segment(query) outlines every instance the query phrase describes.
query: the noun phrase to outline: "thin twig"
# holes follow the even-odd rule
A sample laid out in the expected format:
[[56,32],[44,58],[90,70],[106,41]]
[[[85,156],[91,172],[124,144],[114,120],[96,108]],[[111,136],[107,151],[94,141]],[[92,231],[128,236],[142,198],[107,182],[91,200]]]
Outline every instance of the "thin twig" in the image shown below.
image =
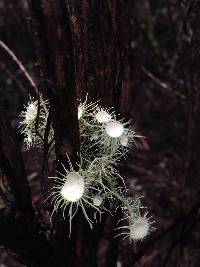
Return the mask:
[[12,74],[7,68],[4,63],[0,62],[0,66],[10,78],[10,79],[14,81],[23,94],[23,96],[25,92],[26,94],[26,90],[23,86],[18,80],[15,76],[15,75]]
[[48,115],[48,111],[43,99],[42,98],[41,94],[39,92],[38,88],[36,84],[28,72],[25,68],[21,61],[19,60],[13,52],[4,42],[0,40],[0,45],[3,49],[12,59],[18,66],[29,82],[34,89],[37,95],[39,95],[41,99],[42,104],[44,108],[46,115]]
[[16,56],[3,41],[0,40],[0,45],[11,57],[16,63],[21,70],[24,74],[30,83],[33,88],[35,89],[36,93],[36,94],[40,94],[39,93],[38,89],[35,83],[25,68],[22,63]]
[[143,66],[142,65],[141,69],[146,76],[147,76],[154,82],[162,88],[171,92],[175,92],[174,93],[182,98],[185,98],[185,96],[179,92],[174,89],[165,82],[164,82],[159,79],[153,74]]

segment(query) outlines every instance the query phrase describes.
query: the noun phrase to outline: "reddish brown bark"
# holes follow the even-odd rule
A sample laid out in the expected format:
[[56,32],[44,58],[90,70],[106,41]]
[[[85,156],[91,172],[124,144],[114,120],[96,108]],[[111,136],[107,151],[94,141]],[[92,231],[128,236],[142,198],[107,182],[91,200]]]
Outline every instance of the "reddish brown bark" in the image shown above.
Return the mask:
[[76,88],[78,95],[84,97],[88,93],[90,98],[93,100],[101,100],[105,105],[119,107],[119,101],[122,79],[121,71],[122,67],[121,56],[122,58],[122,49],[120,32],[121,14],[121,5],[119,1],[73,1],[69,0],[67,4],[71,26],[74,53],[75,67],[75,74]]
[[75,157],[75,156],[79,150],[78,117],[77,119],[77,103],[75,87],[74,74],[73,52],[71,40],[71,37],[65,3],[64,1],[42,0],[35,1],[31,1],[31,10],[33,15],[32,24],[32,29],[37,37],[36,39],[39,51],[39,60],[42,74],[50,83],[50,87],[47,82],[46,92],[50,99],[53,111],[52,115],[55,131],[57,159],[61,156],[65,156],[66,152],[70,156]]
[[[38,53],[43,75],[53,83],[53,90],[48,87],[47,94],[49,95],[55,114],[53,114],[53,120],[56,133],[56,148],[57,160],[67,152],[75,164],[79,148],[79,138],[77,114],[77,105],[76,98],[80,97],[84,98],[87,92],[90,99],[95,100],[100,99],[103,104],[119,107],[119,97],[121,85],[121,54],[120,31],[119,27],[120,21],[120,4],[115,1],[66,1],[41,0],[39,1],[31,1],[31,9],[33,14],[32,27],[39,53]],[[67,256],[69,266],[96,266],[96,255],[100,236],[98,234],[102,227],[100,224],[97,229],[92,232],[89,228],[80,212],[73,221],[72,237],[68,240],[66,223],[59,219],[55,241],[57,245]]]

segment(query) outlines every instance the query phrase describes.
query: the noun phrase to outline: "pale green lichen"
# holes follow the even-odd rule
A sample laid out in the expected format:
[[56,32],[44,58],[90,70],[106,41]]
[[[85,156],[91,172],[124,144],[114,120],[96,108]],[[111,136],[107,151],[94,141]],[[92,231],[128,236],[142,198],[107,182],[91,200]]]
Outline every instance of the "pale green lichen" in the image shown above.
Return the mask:
[[[34,146],[40,146],[42,145],[44,141],[44,137],[47,123],[48,115],[48,109],[46,108],[49,104],[47,100],[40,103],[41,102],[30,97],[30,99],[27,105],[28,106],[24,105],[24,109],[20,114],[21,119],[20,126],[21,132],[24,136],[24,142],[27,146],[28,149]],[[50,130],[48,136],[48,142],[51,142],[53,138],[54,134],[54,132],[52,126],[50,126]],[[45,104],[45,109],[44,107]]]
[[[51,190],[48,198],[53,206],[53,210],[51,214],[51,220],[56,213],[61,212],[64,218],[68,215],[70,231],[71,232],[72,220],[80,207],[91,228],[100,219],[103,212],[111,212],[110,207],[115,207],[122,210],[124,216],[118,223],[127,223],[127,225],[117,227],[118,231],[124,230],[118,234],[135,241],[144,239],[150,233],[153,228],[151,219],[147,217],[147,212],[142,217],[141,212],[142,207],[140,200],[127,197],[127,191],[124,179],[120,174],[118,170],[118,165],[121,158],[126,156],[130,148],[135,142],[135,138],[139,137],[135,132],[131,125],[130,121],[127,122],[123,119],[117,120],[117,117],[113,109],[107,109],[100,106],[99,101],[88,103],[87,96],[85,101],[79,103],[78,110],[78,116],[81,142],[78,169],[75,170],[68,156],[68,168],[61,163],[62,171],[57,171],[57,175],[49,178],[54,179],[54,185]],[[20,126],[25,137],[25,142],[28,148],[33,145],[41,145],[41,137],[44,138],[48,115],[38,101],[31,99],[28,104],[20,115],[23,119]],[[53,129],[51,126],[50,133],[50,141],[53,137]]]

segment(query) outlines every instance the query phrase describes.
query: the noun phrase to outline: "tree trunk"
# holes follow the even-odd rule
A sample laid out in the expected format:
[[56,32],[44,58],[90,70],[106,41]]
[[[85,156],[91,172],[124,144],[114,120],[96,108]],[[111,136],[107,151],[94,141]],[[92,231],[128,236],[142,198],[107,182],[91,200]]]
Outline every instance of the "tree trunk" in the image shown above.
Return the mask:
[[[56,112],[52,114],[56,137],[56,155],[57,159],[64,161],[65,153],[69,155],[74,164],[77,160],[77,153],[79,150],[79,139],[77,109],[77,97],[84,99],[87,93],[89,94],[89,99],[96,100],[100,99],[102,104],[119,108],[119,97],[122,79],[121,70],[121,58],[122,52],[120,40],[120,2],[112,0],[106,1],[77,1],[33,0],[29,2],[32,15],[31,26],[38,53],[38,62],[40,62],[40,72],[51,84],[46,86],[46,92],[50,99],[53,108]],[[92,232],[81,213],[78,213],[72,224],[72,234],[70,240],[68,237],[67,222],[61,218],[57,218],[56,234],[54,241],[58,250],[62,252],[66,257],[66,266],[97,266],[97,251],[103,224],[98,225]]]

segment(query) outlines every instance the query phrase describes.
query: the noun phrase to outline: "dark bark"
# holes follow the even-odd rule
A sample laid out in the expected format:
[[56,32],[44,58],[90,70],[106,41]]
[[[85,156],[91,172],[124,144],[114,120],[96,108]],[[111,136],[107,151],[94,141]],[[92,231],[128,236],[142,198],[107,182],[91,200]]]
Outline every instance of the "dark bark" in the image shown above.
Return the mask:
[[[74,76],[76,83],[76,90],[79,97],[84,99],[87,92],[89,97],[92,101],[99,100],[104,105],[108,107],[115,106],[116,110],[119,110],[119,101],[122,78],[121,71],[122,66],[121,58],[122,50],[120,36],[120,28],[119,26],[121,17],[120,10],[121,6],[120,2],[112,1],[68,1],[67,4],[70,21],[72,40],[74,55],[74,66],[75,72]],[[100,238],[99,233],[102,226],[101,224],[98,229],[91,230],[85,227],[80,230],[79,239],[79,245],[82,256],[80,259],[84,259],[85,266],[95,266],[96,256]],[[84,247],[86,243],[88,247]],[[79,266],[81,266],[81,262],[80,260]]]
[[33,215],[32,203],[31,199],[30,188],[29,188],[25,170],[18,142],[17,141],[15,135],[7,118],[1,100],[0,109],[0,165],[4,172],[6,176],[10,186],[15,201],[16,207],[19,211],[23,212],[25,215],[29,217]]
[[[49,124],[53,119],[56,132],[56,143],[57,157],[64,161],[65,152],[71,155],[71,159],[75,163],[78,146],[74,145],[77,139],[77,118],[67,119],[68,105],[65,107],[66,95],[62,82],[66,85],[66,89],[84,99],[86,92],[91,100],[101,99],[103,105],[113,105],[127,118],[134,118],[134,127],[138,134],[145,135],[146,139],[137,139],[139,149],[134,149],[121,173],[126,175],[131,188],[136,180],[136,188],[130,191],[135,195],[146,194],[145,206],[150,207],[158,228],[155,234],[140,244],[133,245],[112,238],[117,234],[114,227],[108,219],[103,233],[104,224],[98,225],[99,229],[90,230],[80,210],[73,222],[72,235],[68,238],[68,222],[56,215],[51,233],[55,234],[48,242],[44,236],[37,237],[39,232],[49,233],[49,225],[44,229],[25,219],[20,212],[15,212],[15,206],[7,205],[5,212],[0,212],[0,244],[22,255],[28,265],[41,266],[96,266],[96,254],[100,238],[104,241],[99,250],[101,266],[116,266],[117,258],[124,266],[177,266],[198,265],[199,259],[197,251],[198,241],[199,203],[191,208],[191,204],[199,200],[199,134],[200,130],[199,115],[199,58],[200,52],[199,1],[149,1],[75,0],[29,0],[32,4],[33,17],[32,22],[33,35],[36,42],[38,60],[37,64],[40,74],[36,80],[41,92],[51,99],[51,112]],[[3,33],[2,38],[26,64],[33,61],[32,51],[33,43],[23,30],[23,22],[30,14],[25,15],[21,11],[27,10],[26,1],[5,0],[1,5],[0,14],[4,13],[0,27]],[[9,95],[6,88],[17,89],[7,82],[8,75],[21,89],[15,78],[24,84],[22,77],[25,73],[13,61],[13,57],[1,49],[2,59],[2,94]],[[47,170],[47,142],[45,142],[42,178],[43,187],[48,188]],[[6,205],[8,200],[4,191],[0,189],[0,196]],[[76,98],[69,95],[69,103],[75,103]],[[69,127],[73,127],[74,131],[66,135]],[[70,136],[74,132],[76,137],[71,141]],[[123,85],[121,91],[122,69],[123,67]],[[136,191],[139,185],[142,185],[142,190]],[[10,171],[6,161],[5,166]]]
[[18,261],[20,261],[28,266],[37,267],[62,267],[66,266],[66,260],[64,256],[58,251],[53,247],[50,244],[47,240],[44,234],[44,229],[34,222],[29,220],[22,217],[17,216],[4,210],[1,210],[0,215],[0,245],[2,245],[16,254],[18,258]]
[[[115,1],[109,1],[105,2],[97,1],[84,1],[80,2],[74,1],[53,1],[39,0],[37,1],[30,1],[30,5],[32,14],[32,21],[31,25],[37,49],[40,66],[40,72],[46,79],[51,81],[51,86],[46,90],[54,110],[53,120],[56,136],[56,149],[57,159],[64,161],[65,152],[68,154],[74,164],[77,160],[77,153],[79,150],[79,140],[76,97],[80,97],[85,98],[86,93],[89,93],[89,98],[93,100],[101,99],[102,103],[111,106],[119,107],[119,97],[121,85],[121,55],[122,51],[121,47],[119,26],[120,22],[120,4]],[[68,238],[67,222],[63,222],[62,218],[57,218],[55,224],[57,229],[54,242],[66,256],[68,266],[97,266],[97,251],[102,225],[97,226],[92,232],[80,211],[73,222],[71,239]]]
[[[38,48],[40,61],[42,62],[41,66],[41,72],[48,81],[51,81],[51,86],[47,85],[46,93],[50,100],[51,104],[51,117],[55,131],[56,158],[67,166],[66,152],[75,167],[78,159],[77,154],[79,151],[79,141],[77,100],[75,88],[74,75],[73,52],[67,14],[64,1],[30,1],[31,11],[33,15],[32,22],[32,29],[36,36],[35,40]],[[62,255],[65,255],[66,265],[75,264],[71,256],[76,249],[75,246],[75,242],[69,238],[68,226],[67,221],[64,221],[61,215],[55,219],[54,223],[55,233],[53,243],[55,247],[59,250]],[[58,162],[57,166],[58,170],[60,166]]]
[[118,110],[119,106],[119,101],[122,79],[121,71],[122,67],[122,48],[120,32],[121,16],[121,5],[120,1],[70,1],[67,2],[69,13],[73,43],[75,66],[75,72],[76,88],[78,95],[84,98],[87,93],[92,100],[98,100],[100,99],[103,104],[109,106],[115,106]]
[[31,9],[33,14],[32,25],[34,33],[37,37],[36,39],[40,53],[41,69],[44,76],[48,81],[51,81],[51,87],[47,87],[46,93],[50,99],[54,111],[53,120],[55,131],[57,160],[58,159],[68,153],[72,158],[76,157],[79,147],[78,123],[77,112],[77,102],[75,89],[73,56],[73,52],[67,14],[64,1],[56,1],[39,0],[35,1],[31,1]]

